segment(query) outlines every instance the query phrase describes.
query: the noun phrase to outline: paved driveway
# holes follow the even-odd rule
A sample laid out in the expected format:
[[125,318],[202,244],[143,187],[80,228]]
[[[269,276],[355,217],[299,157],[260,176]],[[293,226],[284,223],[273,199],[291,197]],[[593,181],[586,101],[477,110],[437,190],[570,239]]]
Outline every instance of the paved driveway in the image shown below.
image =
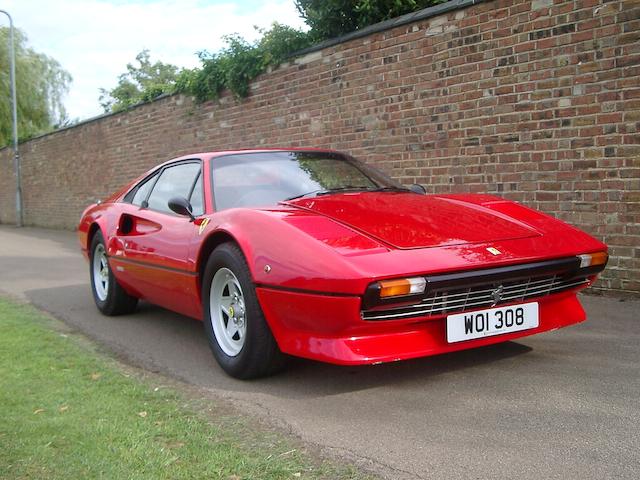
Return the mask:
[[133,364],[179,378],[213,392],[252,413],[263,416],[324,450],[360,462],[390,479],[441,478],[569,479],[640,478],[640,302],[583,296],[590,321],[577,326],[487,348],[419,360],[368,367],[337,367],[296,359],[287,372],[276,377],[246,383],[225,377],[211,356],[200,323],[144,303],[135,315],[109,318],[96,313],[88,285],[88,268],[79,252],[74,233],[0,226],[0,290],[25,298],[68,323]]

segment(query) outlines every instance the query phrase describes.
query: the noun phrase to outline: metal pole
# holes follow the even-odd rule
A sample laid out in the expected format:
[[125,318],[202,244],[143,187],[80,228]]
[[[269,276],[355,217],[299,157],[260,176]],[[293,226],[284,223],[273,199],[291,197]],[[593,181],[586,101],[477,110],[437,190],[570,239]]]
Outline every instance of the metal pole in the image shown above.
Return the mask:
[[9,45],[10,71],[10,81],[12,104],[13,143],[14,157],[14,166],[16,177],[16,226],[21,227],[23,222],[21,181],[20,168],[20,160],[18,146],[17,102],[15,74],[15,61],[14,38],[14,30],[12,18],[8,12],[0,9],[0,13],[4,13],[9,19],[10,26]]

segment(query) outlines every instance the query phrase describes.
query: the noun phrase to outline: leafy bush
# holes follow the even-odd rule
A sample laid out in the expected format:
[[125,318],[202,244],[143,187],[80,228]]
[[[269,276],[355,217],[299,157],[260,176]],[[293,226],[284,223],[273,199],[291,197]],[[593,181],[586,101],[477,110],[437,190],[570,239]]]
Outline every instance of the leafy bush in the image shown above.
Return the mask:
[[243,98],[249,95],[250,82],[269,67],[278,65],[294,52],[312,45],[309,35],[299,30],[275,22],[270,29],[261,31],[263,37],[258,41],[252,44],[236,34],[224,37],[226,45],[219,53],[199,52],[202,68],[184,73],[184,77],[179,81],[177,91],[193,94],[198,102],[218,98],[223,89],[229,89],[236,98]]

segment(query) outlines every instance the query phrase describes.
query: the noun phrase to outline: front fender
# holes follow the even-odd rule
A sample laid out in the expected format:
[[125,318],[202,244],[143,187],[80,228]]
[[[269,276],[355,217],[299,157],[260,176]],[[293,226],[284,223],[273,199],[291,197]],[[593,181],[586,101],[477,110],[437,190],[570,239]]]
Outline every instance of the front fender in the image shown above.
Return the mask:
[[[353,238],[360,249],[379,249],[383,247],[366,237],[324,217],[295,210],[280,210],[230,209],[211,216],[210,226],[202,245],[206,245],[206,239],[213,235],[223,234],[235,240],[245,255],[254,282],[260,286],[304,291],[361,295],[369,282],[350,260],[326,238]],[[197,261],[202,263],[203,248]],[[301,217],[305,226],[301,226]]]

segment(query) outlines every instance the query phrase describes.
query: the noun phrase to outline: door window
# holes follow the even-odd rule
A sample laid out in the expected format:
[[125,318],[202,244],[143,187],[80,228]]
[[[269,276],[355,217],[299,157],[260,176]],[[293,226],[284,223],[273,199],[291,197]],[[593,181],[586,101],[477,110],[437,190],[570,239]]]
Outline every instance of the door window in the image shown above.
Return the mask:
[[[156,174],[144,181],[136,188],[133,196],[130,201],[133,205],[140,206],[146,206],[145,202],[148,195],[150,191],[153,186],[158,175]],[[128,200],[126,197],[124,201]],[[130,195],[128,193],[127,197]]]
[[168,206],[168,201],[173,197],[181,196],[188,199],[195,180],[201,169],[200,163],[187,163],[165,168],[156,182],[148,199],[148,208],[163,212],[171,212]]

